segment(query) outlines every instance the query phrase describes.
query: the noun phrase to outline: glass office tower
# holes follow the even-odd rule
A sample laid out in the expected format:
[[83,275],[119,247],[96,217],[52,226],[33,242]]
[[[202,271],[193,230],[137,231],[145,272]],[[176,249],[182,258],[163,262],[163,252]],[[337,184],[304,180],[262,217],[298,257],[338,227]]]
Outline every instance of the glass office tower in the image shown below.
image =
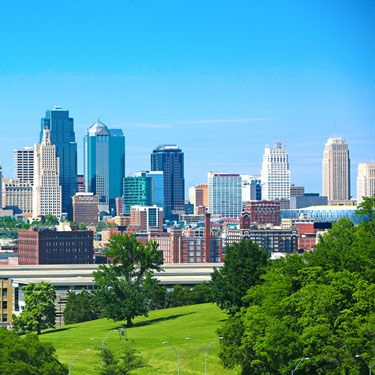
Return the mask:
[[164,203],[165,213],[164,217],[168,220],[173,218],[174,211],[184,211],[185,190],[184,169],[184,154],[180,148],[176,145],[161,145],[155,149],[151,155],[151,171],[163,171],[164,179]]
[[123,195],[123,181],[125,174],[125,137],[121,129],[109,129],[105,124],[98,120],[88,130],[84,138],[84,175],[85,191],[93,193],[99,197],[99,210],[113,214],[116,210],[115,199]]
[[129,176],[124,179],[124,215],[130,215],[130,206],[150,206],[152,203],[152,178],[145,176]]
[[40,143],[42,142],[44,128],[48,127],[50,131],[51,144],[55,145],[56,149],[56,153],[60,163],[60,184],[62,188],[62,212],[67,213],[69,218],[72,219],[72,197],[76,193],[78,188],[77,173],[77,144],[75,139],[74,124],[74,119],[69,117],[69,110],[63,110],[60,106],[55,106],[53,109],[46,111],[46,115],[41,120]]
[[155,205],[159,207],[164,208],[164,175],[162,171],[140,171],[135,174],[135,176],[150,177],[152,178],[152,205]]

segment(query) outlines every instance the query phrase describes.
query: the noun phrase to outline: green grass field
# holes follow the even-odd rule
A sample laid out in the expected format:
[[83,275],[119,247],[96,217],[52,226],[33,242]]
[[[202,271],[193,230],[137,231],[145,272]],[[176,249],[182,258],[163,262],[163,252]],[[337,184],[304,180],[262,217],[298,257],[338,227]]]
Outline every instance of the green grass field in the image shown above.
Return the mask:
[[[234,371],[224,370],[218,361],[217,355],[219,342],[216,332],[226,318],[225,314],[213,304],[202,304],[168,309],[150,312],[149,316],[135,319],[134,326],[126,330],[127,338],[133,341],[135,347],[146,363],[146,367],[133,372],[136,374],[177,374],[177,355],[171,347],[162,343],[166,340],[180,352],[181,360],[181,374],[205,374],[204,359],[205,348],[207,348],[207,374],[234,374]],[[126,338],[121,338],[118,329],[121,328],[123,322],[114,322],[105,318],[93,321],[63,326],[55,330],[46,331],[40,336],[40,340],[51,342],[56,349],[59,360],[67,365],[71,364],[71,374],[98,374],[101,364],[100,348],[103,339],[107,346],[118,353]]]

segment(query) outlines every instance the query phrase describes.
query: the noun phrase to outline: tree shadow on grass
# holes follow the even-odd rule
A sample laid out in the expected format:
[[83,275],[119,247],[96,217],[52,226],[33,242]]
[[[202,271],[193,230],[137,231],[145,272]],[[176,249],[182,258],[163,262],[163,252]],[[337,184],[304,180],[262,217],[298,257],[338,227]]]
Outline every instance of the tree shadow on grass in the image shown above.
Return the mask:
[[71,327],[69,328],[59,328],[46,331],[41,333],[41,335],[46,335],[46,334],[59,332],[69,330],[71,329]]
[[[166,317],[151,319],[139,322],[134,323],[132,327],[129,328],[146,326],[153,324],[165,321],[176,319],[180,317],[190,315],[195,313],[197,312],[188,312],[188,313],[172,315]],[[126,325],[121,325],[114,328],[115,329],[127,328]]]

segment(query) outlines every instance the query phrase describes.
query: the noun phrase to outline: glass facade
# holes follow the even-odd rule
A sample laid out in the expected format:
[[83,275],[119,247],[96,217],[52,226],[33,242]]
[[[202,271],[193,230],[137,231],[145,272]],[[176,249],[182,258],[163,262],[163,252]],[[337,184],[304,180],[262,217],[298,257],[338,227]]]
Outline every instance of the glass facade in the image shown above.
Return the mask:
[[131,206],[151,206],[152,200],[152,178],[144,176],[132,176],[124,178],[124,214],[129,215]]
[[152,186],[151,188],[152,192],[152,205],[155,205],[159,207],[164,208],[164,175],[162,171],[143,171],[135,173],[135,176],[140,176],[151,177],[152,179]]
[[310,219],[316,222],[335,222],[342,218],[346,218],[357,224],[361,222],[363,218],[355,214],[356,210],[356,206],[349,206],[344,208],[341,206],[323,206],[315,208],[311,207],[298,209],[280,210],[281,219],[285,218],[290,219],[298,219],[302,215],[306,215]]
[[74,119],[69,117],[69,111],[56,106],[52,109],[47,111],[45,117],[41,119],[40,143],[43,138],[43,130],[46,126],[50,129],[51,143],[56,146],[56,153],[59,158],[60,168],[60,184],[62,188],[62,211],[67,213],[69,218],[72,218],[72,196],[76,193],[78,188],[77,173],[77,144],[75,139],[74,124]]
[[173,211],[184,211],[185,190],[184,169],[184,154],[178,146],[174,145],[163,145],[156,148],[151,155],[151,171],[163,171],[164,177],[164,211],[166,219],[173,219]]
[[115,214],[116,209],[115,199],[123,195],[123,181],[125,174],[125,138],[121,129],[110,129],[99,120],[89,128],[84,138],[84,175],[85,191],[93,193],[99,197],[99,210]]

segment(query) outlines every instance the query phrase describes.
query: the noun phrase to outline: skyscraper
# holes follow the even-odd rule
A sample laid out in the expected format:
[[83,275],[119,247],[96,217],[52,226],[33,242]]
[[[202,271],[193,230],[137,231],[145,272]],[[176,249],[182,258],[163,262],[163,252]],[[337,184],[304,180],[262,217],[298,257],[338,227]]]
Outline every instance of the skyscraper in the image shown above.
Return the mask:
[[99,210],[115,214],[115,199],[123,195],[123,181],[125,174],[125,138],[121,129],[109,129],[105,124],[98,120],[88,129],[84,139],[84,168],[85,190],[93,193],[99,197]]
[[209,213],[220,215],[223,217],[227,217],[238,218],[242,210],[242,180],[239,174],[218,173],[210,172],[208,174],[208,207]]
[[326,143],[323,154],[322,173],[322,185],[323,195],[328,197],[328,201],[332,203],[336,203],[348,201],[350,198],[350,162],[348,145],[343,138],[329,138]]
[[164,175],[163,171],[141,171],[136,173],[135,172],[135,176],[151,177],[151,187],[152,205],[156,205],[156,206],[164,208]]
[[51,143],[51,135],[50,130],[47,126],[44,130],[44,134],[41,143],[34,146],[34,174],[33,197],[32,203],[33,205],[33,217],[35,218],[41,215],[51,214],[57,216],[61,216],[62,202],[62,189],[59,182],[60,181],[59,176],[60,164],[58,156],[57,158],[56,146]]
[[145,176],[129,176],[124,179],[124,215],[130,215],[130,206],[150,206],[152,202],[152,178]]
[[60,164],[60,183],[62,190],[62,212],[66,212],[69,218],[72,218],[72,197],[77,191],[77,144],[75,139],[74,124],[74,119],[69,117],[69,110],[63,110],[60,106],[56,106],[52,109],[47,111],[45,117],[41,119],[40,141],[42,140],[44,128],[47,127],[50,129],[50,135],[51,143],[56,146],[56,151]]
[[290,199],[290,172],[287,152],[284,146],[281,142],[276,142],[273,147],[266,146],[264,152],[261,174],[262,190],[262,200],[273,200]]
[[359,163],[358,167],[357,184],[357,202],[358,204],[362,203],[364,197],[371,197],[375,196],[375,163]]
[[176,145],[161,145],[155,149],[151,155],[151,170],[156,171],[163,171],[164,177],[164,184],[165,218],[171,219],[174,211],[183,211],[184,209],[185,190],[184,169],[184,155],[181,149]]
[[34,165],[34,151],[33,147],[25,147],[22,149],[14,149],[14,179],[23,182],[28,182],[33,183]]
[[260,178],[260,176],[242,175],[241,174],[242,182],[242,201],[245,202],[253,200],[261,200],[262,198],[262,186]]

